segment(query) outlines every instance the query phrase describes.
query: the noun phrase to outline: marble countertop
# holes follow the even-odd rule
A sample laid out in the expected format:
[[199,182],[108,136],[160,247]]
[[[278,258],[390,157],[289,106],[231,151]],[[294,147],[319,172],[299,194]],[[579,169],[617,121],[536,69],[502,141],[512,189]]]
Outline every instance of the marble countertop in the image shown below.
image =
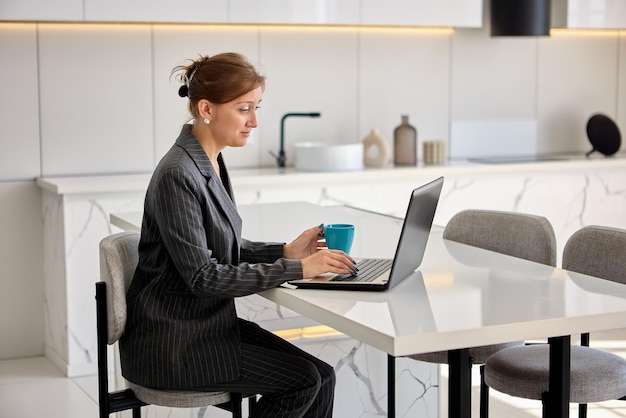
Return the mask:
[[[289,167],[283,174],[275,167],[248,169],[230,169],[231,179],[235,187],[274,186],[376,182],[385,182],[397,180],[404,180],[410,177],[437,177],[441,175],[471,175],[506,173],[533,172],[554,172],[587,170],[591,168],[607,168],[626,167],[626,153],[611,157],[594,156],[587,158],[580,156],[552,160],[496,163],[489,163],[466,161],[450,161],[443,165],[428,165],[420,164],[416,167],[402,167],[368,168],[357,171],[327,172],[302,172]],[[118,174],[94,176],[42,177],[36,180],[37,185],[44,190],[60,195],[73,194],[142,191],[147,188],[151,173]]]

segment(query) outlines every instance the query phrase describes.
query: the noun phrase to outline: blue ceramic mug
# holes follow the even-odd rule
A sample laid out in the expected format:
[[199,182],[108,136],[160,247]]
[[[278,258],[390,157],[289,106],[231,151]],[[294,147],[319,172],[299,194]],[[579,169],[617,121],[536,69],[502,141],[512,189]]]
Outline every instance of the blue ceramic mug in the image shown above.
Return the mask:
[[351,224],[329,224],[324,226],[324,235],[326,242],[328,248],[342,250],[348,255],[350,252],[354,237],[355,226]]

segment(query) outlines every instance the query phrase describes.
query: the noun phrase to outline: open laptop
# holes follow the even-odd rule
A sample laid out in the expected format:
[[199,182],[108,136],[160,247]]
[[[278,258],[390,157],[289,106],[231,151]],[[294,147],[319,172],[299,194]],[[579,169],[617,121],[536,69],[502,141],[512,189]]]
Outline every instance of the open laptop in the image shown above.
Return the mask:
[[444,177],[439,178],[413,190],[409,202],[395,254],[394,259],[376,259],[368,258],[357,260],[358,273],[354,275],[334,275],[330,274],[309,278],[289,281],[288,284],[299,288],[380,291],[392,288],[408,277],[418,268],[422,261],[442,188]]

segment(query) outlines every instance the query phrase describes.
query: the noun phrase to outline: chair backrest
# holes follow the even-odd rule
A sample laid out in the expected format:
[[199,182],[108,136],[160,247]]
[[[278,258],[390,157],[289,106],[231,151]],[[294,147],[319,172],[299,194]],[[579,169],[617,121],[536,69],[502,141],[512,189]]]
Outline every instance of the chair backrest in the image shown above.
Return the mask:
[[581,228],[570,237],[564,247],[562,265],[564,269],[626,284],[626,230],[617,228],[593,225]]
[[445,228],[443,238],[466,244],[552,266],[556,266],[556,239],[552,225],[545,217],[521,213],[498,211],[469,209],[457,213],[448,223]]
[[107,290],[106,296],[108,332],[107,339],[108,344],[113,344],[120,338],[124,331],[127,317],[126,293],[133,277],[138,261],[138,246],[140,234],[136,232],[122,232],[108,236],[100,241],[100,280],[106,283]]

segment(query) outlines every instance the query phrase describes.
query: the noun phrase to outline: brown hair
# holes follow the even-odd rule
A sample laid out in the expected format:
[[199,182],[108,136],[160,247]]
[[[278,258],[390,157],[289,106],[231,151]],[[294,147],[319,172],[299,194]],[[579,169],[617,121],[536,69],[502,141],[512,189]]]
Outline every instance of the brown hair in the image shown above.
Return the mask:
[[183,84],[179,90],[179,96],[189,98],[189,111],[194,118],[198,117],[197,104],[202,98],[216,104],[226,103],[239,97],[258,87],[265,88],[265,76],[259,74],[252,64],[242,55],[237,53],[222,53],[211,57],[202,56],[188,65],[181,65],[174,68],[171,74],[176,74],[177,79]]

